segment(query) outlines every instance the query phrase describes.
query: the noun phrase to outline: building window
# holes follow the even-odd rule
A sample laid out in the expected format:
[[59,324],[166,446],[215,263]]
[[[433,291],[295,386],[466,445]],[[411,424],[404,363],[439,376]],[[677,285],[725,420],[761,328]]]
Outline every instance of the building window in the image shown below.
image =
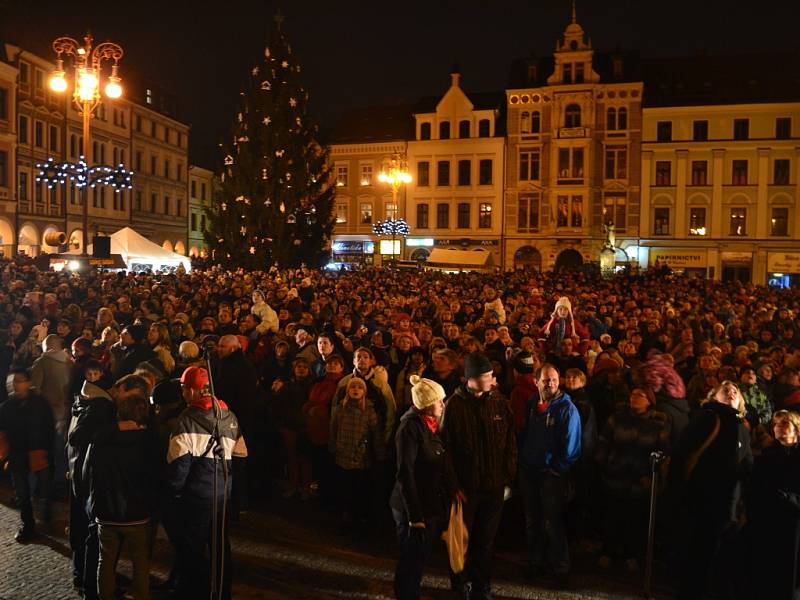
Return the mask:
[[606,148],[606,164],[605,175],[606,179],[625,179],[627,176],[627,149],[623,146],[610,146]]
[[540,199],[540,195],[538,192],[528,193],[519,193],[517,228],[518,233],[534,233],[539,231]]
[[40,90],[44,89],[44,72],[40,69],[35,69],[35,87]]
[[76,136],[73,134],[70,135],[69,149],[70,157],[75,157],[76,155]]
[[671,161],[656,161],[656,186],[671,186]]
[[519,181],[538,181],[540,178],[540,149],[521,149],[519,155],[519,164],[520,168],[519,173]]
[[575,104],[571,104],[566,107],[565,114],[565,128],[573,128],[581,126],[581,109],[579,105]]
[[360,177],[360,182],[361,186],[372,186],[372,180],[373,168],[372,164],[362,164],[360,167],[361,172]]
[[427,161],[422,161],[417,163],[417,187],[426,187],[430,185],[430,163]]
[[583,223],[583,207],[582,196],[578,195],[569,196],[565,195],[558,195],[558,204],[557,227],[582,227]]
[[206,201],[207,193],[207,187],[205,182],[201,182],[201,195],[200,197],[201,201]]
[[39,120],[35,121],[34,136],[34,143],[36,147],[44,148],[44,123]]
[[775,159],[773,169],[774,169],[773,178],[774,185],[789,185],[790,181],[790,159]]
[[20,83],[29,83],[29,64],[24,62],[20,62],[19,67],[19,79]]
[[197,231],[197,214],[193,212],[190,216],[190,226],[192,231]]
[[689,235],[694,236],[705,236],[707,232],[706,223],[706,207],[691,207],[689,213]]
[[777,117],[776,120],[776,139],[791,139],[791,117]]
[[617,232],[623,232],[626,227],[626,193],[615,192],[613,193],[606,193],[604,197],[603,211],[605,224],[613,224]]
[[156,138],[157,130],[157,125],[155,122],[151,122],[151,129],[150,133],[151,137]]
[[479,185],[491,185],[493,180],[493,163],[492,159],[481,159],[479,162]]
[[459,123],[459,138],[470,138],[470,120],[461,120]]
[[373,208],[371,203],[360,203],[360,220],[361,224],[372,224]]
[[772,207],[771,222],[771,236],[789,236],[789,211],[788,207]]
[[69,184],[69,192],[70,204],[74,205],[79,203],[76,184],[73,180]]
[[385,218],[388,220],[397,220],[398,216],[398,205],[393,203],[387,203],[385,210]]
[[627,107],[620,107],[617,112],[617,130],[627,130]]
[[657,124],[657,142],[672,142],[672,121],[659,121]]
[[197,198],[196,189],[196,180],[191,180],[190,187],[190,194],[191,198]]
[[59,152],[59,129],[55,126],[50,126],[49,131],[49,148],[51,152]]
[[693,122],[693,141],[708,141],[708,120],[697,120]]
[[471,160],[458,160],[458,166],[457,185],[462,186],[469,186],[471,183]]
[[[42,204],[44,201],[44,182],[37,182],[35,185],[35,204]],[[96,193],[96,187],[95,189],[95,195]]]
[[182,179],[183,165],[179,161],[176,166],[176,180],[180,182]]
[[200,221],[201,227],[201,231],[205,231],[206,229],[206,216],[205,214],[201,214]]
[[564,63],[563,66],[563,83],[568,84],[572,84],[572,72],[573,72],[571,63]]
[[164,214],[169,216],[170,212],[170,204],[171,204],[169,195],[165,194],[164,197]]
[[425,122],[420,124],[420,140],[431,140],[431,123]]
[[489,119],[481,119],[478,124],[478,133],[479,137],[490,137],[490,130],[491,128]]
[[113,163],[112,163],[115,167],[118,163],[118,160],[119,156],[118,151],[116,147],[114,147],[112,153],[113,159]]
[[[58,186],[48,190],[49,203],[52,207],[58,205],[58,193],[60,186]],[[104,186],[102,189],[105,190]]]
[[708,166],[708,162],[704,160],[694,160],[691,164],[691,185],[696,186],[707,186]]
[[583,148],[560,148],[558,152],[558,158],[559,162],[558,171],[559,182],[563,182],[583,179]]
[[585,68],[584,63],[575,63],[575,83],[584,83],[584,72]]
[[732,185],[748,185],[748,160],[732,160]]
[[437,206],[437,229],[445,229],[449,228],[449,205],[446,203],[438,203]]
[[492,225],[492,203],[479,203],[479,218],[478,227],[481,229],[491,229]]
[[670,235],[670,208],[666,207],[658,207],[654,209],[653,235]]
[[8,153],[5,151],[0,151],[0,187],[8,187]]
[[439,125],[439,139],[443,140],[450,139],[450,121],[442,121]]
[[137,151],[135,155],[135,162],[137,172],[142,170],[142,153],[141,151]]
[[29,200],[28,187],[28,173],[21,171],[18,174],[18,196],[20,200],[25,201]]
[[155,156],[151,156],[150,167],[150,174],[152,175],[156,175],[157,165],[157,157]]
[[730,209],[730,230],[729,235],[734,236],[746,236],[746,222],[747,210],[743,207],[735,207]]
[[734,119],[733,126],[733,136],[734,140],[747,140],[749,137],[749,119],[744,118],[742,119]]
[[462,229],[470,229],[470,216],[471,208],[469,203],[459,203],[457,207],[457,228]]
[[437,166],[437,186],[450,186],[450,161],[438,161]]
[[19,126],[18,137],[21,144],[29,144],[29,120],[27,116],[21,115],[19,117]]
[[164,172],[163,176],[169,180],[171,168],[170,170],[171,165],[169,159],[165,159],[164,162]]
[[531,114],[531,124],[530,129],[531,133],[540,133],[541,129],[541,113],[538,111],[533,111]]
[[151,201],[150,212],[154,214],[157,212],[157,193],[153,192],[155,193],[151,193]]
[[335,209],[336,221],[337,224],[342,223],[346,223],[348,215],[348,204],[345,202],[338,202]]
[[524,134],[531,132],[531,120],[530,113],[526,111],[522,111],[520,118],[520,132]]
[[606,130],[615,130],[617,122],[617,111],[615,107],[611,107],[607,109],[607,117]]
[[176,215],[180,217],[181,216],[183,216],[184,209],[183,204],[183,198],[179,197],[177,198],[176,199]]
[[136,131],[141,133],[142,129],[142,118],[139,114],[136,117]]
[[624,107],[616,108],[612,107],[607,110],[607,121],[606,125],[608,130],[623,130],[627,129],[627,109]]
[[418,204],[416,211],[416,224],[418,228],[427,229],[429,226],[429,206],[426,202],[425,204]]
[[348,184],[348,166],[336,166],[336,185],[339,187],[346,187]]

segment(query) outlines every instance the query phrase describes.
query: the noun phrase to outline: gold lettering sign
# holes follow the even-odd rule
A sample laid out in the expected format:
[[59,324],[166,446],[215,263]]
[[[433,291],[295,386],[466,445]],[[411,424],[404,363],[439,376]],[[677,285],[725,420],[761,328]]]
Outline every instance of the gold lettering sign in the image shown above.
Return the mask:
[[771,253],[768,256],[767,264],[769,273],[790,273],[795,274],[800,273],[800,253],[784,252]]

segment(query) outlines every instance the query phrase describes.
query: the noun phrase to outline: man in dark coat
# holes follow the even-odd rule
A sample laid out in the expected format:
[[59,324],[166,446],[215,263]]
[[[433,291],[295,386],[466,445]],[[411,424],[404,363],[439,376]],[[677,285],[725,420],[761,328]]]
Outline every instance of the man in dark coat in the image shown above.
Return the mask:
[[[217,349],[219,359],[214,377],[214,393],[227,404],[237,417],[242,433],[246,441],[251,434],[254,423],[254,415],[258,391],[258,377],[256,369],[245,357],[239,339],[232,335],[225,335],[220,339]],[[247,481],[246,458],[233,458],[233,469],[232,514],[235,520],[240,511],[246,509],[247,497]]]
[[513,483],[517,466],[517,448],[514,421],[507,401],[496,389],[492,363],[484,353],[476,352],[468,355],[465,361],[466,383],[458,387],[446,402],[443,430],[449,476],[456,495],[462,498],[464,522],[469,532],[469,542],[464,571],[456,575],[451,575],[451,582],[460,597],[475,600],[491,599],[490,566],[493,543],[501,519],[505,488]]
[[[10,374],[12,378],[13,390],[7,401],[0,405],[0,436],[5,436],[8,446],[8,460],[16,497],[19,505],[22,525],[15,537],[18,542],[23,543],[29,541],[35,533],[35,525],[29,480],[29,473],[35,473],[38,491],[44,502],[44,520],[49,521],[50,504],[48,463],[50,463],[53,445],[54,427],[53,414],[47,401],[43,396],[31,391],[31,375],[26,369],[12,368]],[[5,458],[0,448],[0,465]]]
[[73,551],[73,580],[76,587],[83,588],[86,599],[97,598],[97,563],[99,556],[99,546],[94,516],[88,513],[86,508],[89,490],[83,475],[85,460],[90,444],[105,439],[119,429],[116,419],[116,403],[135,395],[149,396],[149,386],[144,377],[129,375],[118,380],[108,392],[89,382],[85,382],[80,395],[73,404],[68,436],[68,460],[71,485],[70,506],[70,545]]

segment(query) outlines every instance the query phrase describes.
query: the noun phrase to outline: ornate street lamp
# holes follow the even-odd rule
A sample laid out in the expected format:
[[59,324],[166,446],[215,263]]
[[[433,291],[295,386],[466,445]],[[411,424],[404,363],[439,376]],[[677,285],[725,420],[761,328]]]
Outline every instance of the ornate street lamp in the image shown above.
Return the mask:
[[[398,206],[397,202],[398,194],[401,185],[407,184],[412,181],[412,177],[408,170],[407,162],[404,157],[397,153],[395,153],[381,171],[378,176],[378,182],[390,184],[392,192],[392,202],[396,210]],[[392,260],[395,261],[395,238],[399,235],[405,237],[410,231],[408,224],[403,218],[399,219],[392,218],[385,221],[379,222],[373,225],[373,231],[377,236],[386,235],[392,235]],[[402,213],[405,214],[405,205]],[[401,233],[404,227],[405,232]],[[383,233],[379,232],[380,229]]]
[[51,160],[40,166],[38,181],[45,181],[50,188],[55,183],[63,183],[68,178],[73,180],[82,191],[83,213],[83,254],[87,255],[88,241],[88,197],[87,188],[100,184],[112,185],[116,193],[129,188],[133,173],[125,170],[121,164],[114,168],[106,166],[88,167],[85,157],[89,157],[90,139],[90,121],[95,110],[101,102],[101,70],[103,61],[112,62],[111,71],[104,88],[105,95],[112,100],[122,97],[121,79],[118,74],[119,62],[123,55],[123,47],[111,42],[105,42],[93,47],[91,34],[87,34],[82,45],[71,37],[59,37],[52,44],[56,57],[56,67],[49,80],[51,90],[58,93],[65,93],[69,86],[64,65],[64,57],[72,57],[74,65],[74,81],[73,100],[83,119],[83,144],[82,155],[78,163],[63,163],[57,166]]

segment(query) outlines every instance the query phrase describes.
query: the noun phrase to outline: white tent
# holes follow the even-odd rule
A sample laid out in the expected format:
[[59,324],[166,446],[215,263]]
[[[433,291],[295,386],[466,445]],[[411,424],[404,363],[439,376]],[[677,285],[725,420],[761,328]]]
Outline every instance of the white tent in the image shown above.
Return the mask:
[[[110,250],[112,254],[119,254],[130,271],[138,271],[147,269],[156,270],[162,270],[175,268],[182,264],[187,273],[191,268],[191,263],[188,257],[166,250],[157,244],[150,241],[129,227],[125,227],[111,235]],[[93,246],[89,245],[89,253],[91,254]]]

